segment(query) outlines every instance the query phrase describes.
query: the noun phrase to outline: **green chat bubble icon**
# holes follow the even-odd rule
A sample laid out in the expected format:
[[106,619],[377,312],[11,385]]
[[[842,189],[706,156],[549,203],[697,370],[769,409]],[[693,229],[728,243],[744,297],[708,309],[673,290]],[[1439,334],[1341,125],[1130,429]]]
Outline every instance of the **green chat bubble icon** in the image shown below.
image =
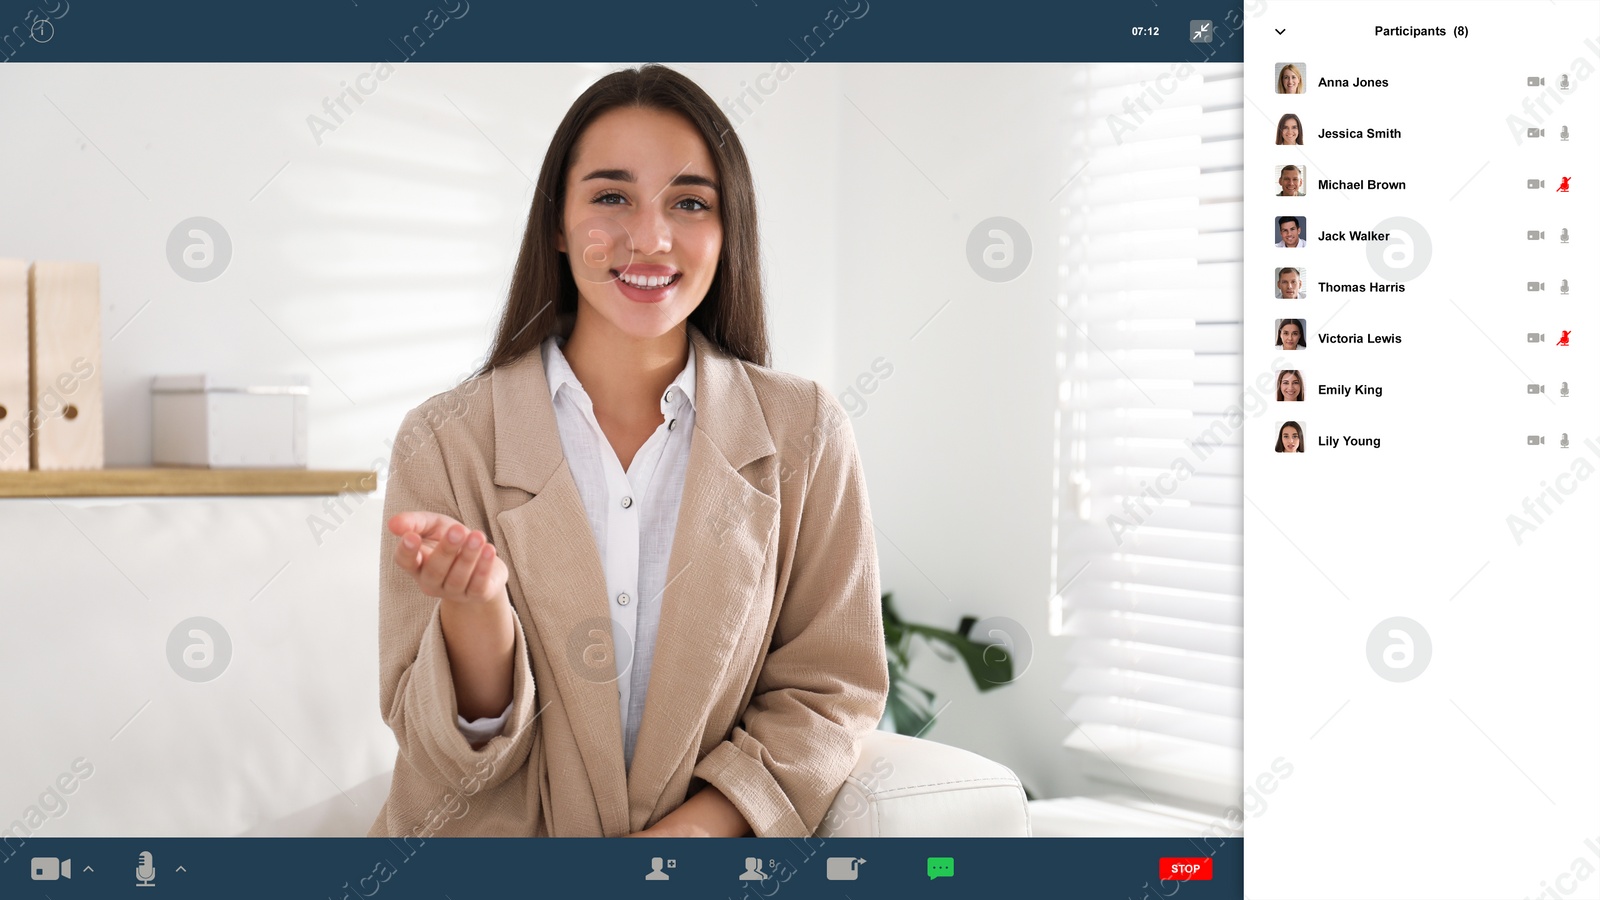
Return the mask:
[[927,862],[927,874],[930,880],[940,877],[954,877],[954,857],[928,857]]

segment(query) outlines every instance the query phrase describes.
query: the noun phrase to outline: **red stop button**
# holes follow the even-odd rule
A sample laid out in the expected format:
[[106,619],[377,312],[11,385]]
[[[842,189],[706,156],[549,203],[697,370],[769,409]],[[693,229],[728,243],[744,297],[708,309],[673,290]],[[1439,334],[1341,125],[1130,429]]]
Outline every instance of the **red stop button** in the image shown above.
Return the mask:
[[1212,879],[1212,860],[1209,856],[1197,858],[1163,858],[1159,859],[1159,880],[1195,881]]

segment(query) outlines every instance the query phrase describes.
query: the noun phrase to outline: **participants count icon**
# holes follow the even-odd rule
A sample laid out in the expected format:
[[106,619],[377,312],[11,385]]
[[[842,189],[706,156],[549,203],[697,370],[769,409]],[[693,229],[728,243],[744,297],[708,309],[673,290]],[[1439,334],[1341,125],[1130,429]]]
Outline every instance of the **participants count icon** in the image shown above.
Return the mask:
[[745,866],[745,871],[739,876],[739,880],[744,881],[765,881],[768,877],[762,870],[762,862],[760,858],[756,857],[746,857],[744,862]]

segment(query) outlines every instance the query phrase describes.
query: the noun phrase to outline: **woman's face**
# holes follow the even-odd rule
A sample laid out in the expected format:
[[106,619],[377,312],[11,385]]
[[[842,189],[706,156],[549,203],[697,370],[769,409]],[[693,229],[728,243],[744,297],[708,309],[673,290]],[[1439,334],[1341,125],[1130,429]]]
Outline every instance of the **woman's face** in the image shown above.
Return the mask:
[[1286,350],[1292,350],[1297,349],[1301,336],[1301,330],[1298,323],[1290,321],[1282,324],[1279,333],[1281,346]]
[[593,120],[579,138],[567,176],[559,250],[567,254],[582,301],[579,308],[586,306],[616,330],[638,339],[655,338],[680,325],[704,298],[716,274],[723,236],[716,168],[698,131],[680,115],[660,110],[628,107],[610,110]]
[[1283,89],[1282,93],[1299,93],[1300,78],[1297,72],[1291,69],[1285,68],[1281,74],[1281,84]]
[[1284,448],[1284,452],[1299,452],[1301,437],[1299,431],[1292,426],[1285,425],[1281,430],[1281,441]]
[[1298,120],[1291,118],[1284,121],[1280,135],[1280,144],[1287,145],[1292,145],[1298,143],[1300,129]]
[[1295,375],[1287,373],[1280,378],[1280,390],[1284,400],[1289,401],[1299,401],[1301,387],[1300,379]]

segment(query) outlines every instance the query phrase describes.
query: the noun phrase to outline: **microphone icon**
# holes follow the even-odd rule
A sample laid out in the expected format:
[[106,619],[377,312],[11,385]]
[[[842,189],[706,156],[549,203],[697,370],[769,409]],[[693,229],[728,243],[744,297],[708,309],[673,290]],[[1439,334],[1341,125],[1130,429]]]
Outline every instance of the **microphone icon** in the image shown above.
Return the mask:
[[153,857],[150,852],[145,851],[138,854],[139,862],[135,874],[138,883],[136,886],[145,887],[154,886],[155,872],[153,865]]

